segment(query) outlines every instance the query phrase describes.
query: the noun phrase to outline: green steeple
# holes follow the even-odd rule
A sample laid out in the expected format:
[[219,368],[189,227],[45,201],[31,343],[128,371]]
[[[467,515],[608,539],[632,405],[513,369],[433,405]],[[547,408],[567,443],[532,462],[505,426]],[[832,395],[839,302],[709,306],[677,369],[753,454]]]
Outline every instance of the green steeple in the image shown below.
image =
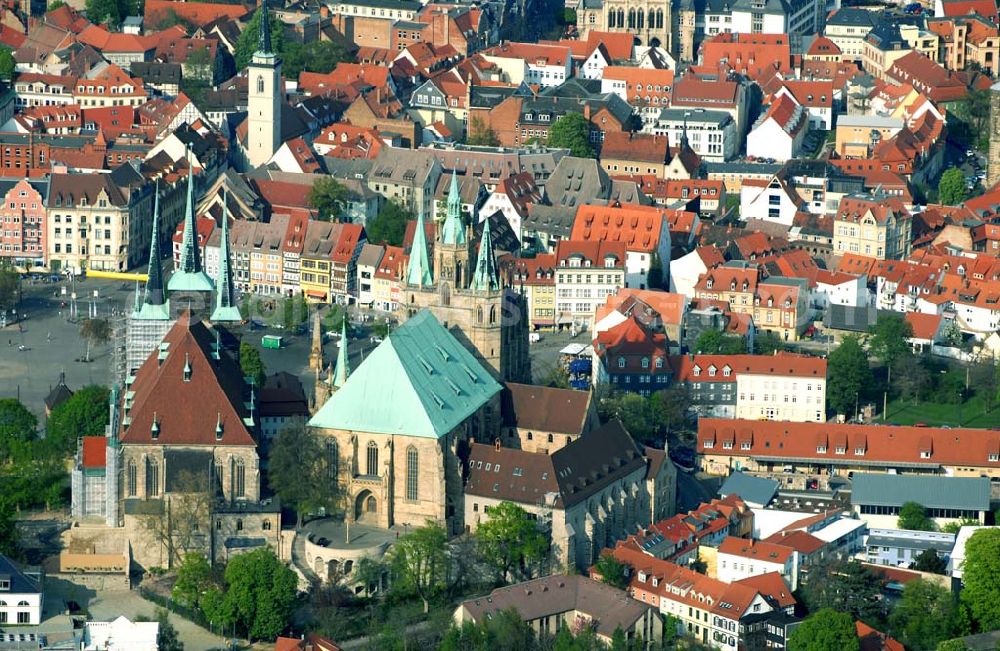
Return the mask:
[[183,237],[180,255],[180,263],[168,282],[168,291],[210,292],[214,289],[212,281],[204,272],[202,268],[199,252],[197,228],[195,214],[193,181],[194,171],[190,150],[187,150],[188,170],[188,178]]
[[450,189],[447,201],[447,212],[442,231],[442,244],[455,245],[466,244],[467,240],[462,218],[462,202],[456,173],[453,171],[451,178],[451,182]]
[[223,203],[219,261],[219,268],[216,287],[217,291],[216,300],[216,306],[211,316],[212,322],[240,322],[242,318],[236,300],[232,279],[231,264],[229,245],[228,216],[228,193],[224,189],[223,196]]
[[433,284],[433,278],[429,262],[424,225],[423,213],[420,209],[416,222],[416,226],[408,264],[407,279],[407,284],[422,286],[429,286]]
[[147,278],[141,303],[139,299],[137,286],[136,308],[133,314],[133,318],[145,320],[169,320],[169,302],[165,293],[164,288],[159,241],[160,229],[160,222],[159,187],[157,182],[154,188],[154,205],[149,258],[148,263]]
[[258,36],[257,52],[267,55],[273,54],[272,49],[270,23],[270,16],[269,14],[267,0],[262,0],[260,8],[261,15]]
[[346,316],[342,323],[342,329],[339,350],[333,383],[335,387],[340,388],[347,382],[349,373],[348,352],[348,338],[346,324]]
[[472,278],[471,289],[483,291],[495,291],[499,289],[500,283],[496,260],[493,249],[490,225],[490,220],[486,219],[483,223],[483,230],[480,242],[476,267]]

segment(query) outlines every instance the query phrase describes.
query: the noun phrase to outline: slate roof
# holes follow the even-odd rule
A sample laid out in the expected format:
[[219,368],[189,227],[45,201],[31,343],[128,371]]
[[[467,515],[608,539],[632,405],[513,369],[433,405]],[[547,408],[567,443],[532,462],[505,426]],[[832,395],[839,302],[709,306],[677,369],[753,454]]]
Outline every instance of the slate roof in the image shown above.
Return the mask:
[[507,383],[502,398],[502,409],[505,425],[531,430],[581,435],[589,412],[591,396],[590,392],[515,383]]
[[900,506],[906,502],[914,501],[928,508],[959,509],[985,511],[989,510],[991,493],[990,480],[984,477],[953,477],[915,476],[880,474],[855,474],[853,478],[851,499],[852,505]]
[[779,485],[778,481],[753,476],[737,471],[728,477],[719,490],[719,496],[726,497],[732,494],[737,495],[746,502],[758,504],[766,506],[773,498],[777,492]]
[[41,591],[39,586],[35,581],[28,577],[14,565],[12,561],[3,555],[0,555],[0,577],[9,578],[11,585],[9,590],[4,594],[14,594],[18,595],[39,593]]
[[310,421],[312,427],[435,438],[446,435],[500,391],[501,387],[464,346],[427,310],[423,310],[392,332],[350,376],[346,384],[333,395]]

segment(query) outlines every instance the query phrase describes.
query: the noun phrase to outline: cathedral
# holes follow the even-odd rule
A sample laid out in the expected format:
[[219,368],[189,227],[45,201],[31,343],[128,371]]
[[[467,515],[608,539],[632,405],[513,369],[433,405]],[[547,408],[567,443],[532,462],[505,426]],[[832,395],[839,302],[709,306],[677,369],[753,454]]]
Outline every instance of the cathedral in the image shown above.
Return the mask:
[[634,34],[637,45],[663,48],[668,52],[672,52],[675,46],[673,36],[675,29],[673,23],[674,18],[671,0],[598,0],[594,2],[582,3],[577,12],[577,26],[582,38],[586,38],[587,33],[591,31],[623,33]]
[[430,262],[422,213],[418,218],[408,264],[399,315],[401,321],[427,308],[499,381],[530,382],[531,376],[528,346],[528,319],[524,297],[514,288],[498,267],[488,219],[484,224],[477,253],[471,226],[463,223],[461,198],[456,177],[452,174],[445,218],[436,224],[432,266]]

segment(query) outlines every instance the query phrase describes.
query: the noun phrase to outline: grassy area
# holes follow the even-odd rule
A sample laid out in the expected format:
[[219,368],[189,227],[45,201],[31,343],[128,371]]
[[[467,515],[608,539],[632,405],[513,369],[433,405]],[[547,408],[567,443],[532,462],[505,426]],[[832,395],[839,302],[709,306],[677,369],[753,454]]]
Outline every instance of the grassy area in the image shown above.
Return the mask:
[[910,401],[892,400],[888,405],[886,422],[902,425],[910,425],[921,423],[931,426],[942,426],[983,428],[1000,427],[1000,405],[994,404],[991,411],[987,413],[986,406],[981,396],[975,395],[960,405],[943,403],[921,402],[914,404]]

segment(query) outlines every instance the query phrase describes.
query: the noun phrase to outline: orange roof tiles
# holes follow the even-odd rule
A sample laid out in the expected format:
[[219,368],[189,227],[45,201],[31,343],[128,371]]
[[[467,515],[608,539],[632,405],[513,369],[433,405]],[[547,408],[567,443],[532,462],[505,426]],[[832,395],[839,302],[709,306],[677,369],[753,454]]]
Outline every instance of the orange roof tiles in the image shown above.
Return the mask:
[[825,36],[821,36],[816,38],[810,46],[806,54],[808,56],[840,56],[843,52],[836,43]]
[[601,153],[602,163],[604,159],[635,161],[663,164],[670,160],[670,148],[668,136],[642,133],[615,131],[608,131],[605,135],[605,139],[601,147]]
[[182,18],[198,27],[202,27],[222,17],[238,20],[249,13],[248,7],[243,4],[229,4],[205,2],[178,2],[170,0],[146,0],[144,7],[144,25],[152,26],[157,24],[172,11]]
[[659,248],[665,213],[663,209],[648,206],[630,205],[618,206],[582,205],[578,207],[570,239],[582,241],[621,242],[627,250],[651,253]]
[[702,66],[706,68],[717,68],[724,62],[727,67],[755,80],[771,71],[791,73],[791,52],[788,36],[784,34],[751,34],[721,33],[703,41],[701,46]]
[[783,564],[790,560],[795,550],[783,545],[761,541],[755,541],[729,536],[721,542],[718,548],[719,554],[726,554],[773,563]]
[[553,66],[561,66],[567,64],[571,58],[570,48],[563,46],[541,45],[533,43],[506,42],[484,51],[484,55],[491,56],[521,59],[530,64]]
[[[670,361],[676,381],[714,382],[734,382],[739,375],[768,375],[784,377],[813,378],[826,378],[827,361],[822,358],[790,353],[779,353],[775,355],[705,355],[699,354],[671,356]],[[726,368],[730,369],[728,376],[723,372]],[[714,374],[709,370],[713,368],[717,370]]]

